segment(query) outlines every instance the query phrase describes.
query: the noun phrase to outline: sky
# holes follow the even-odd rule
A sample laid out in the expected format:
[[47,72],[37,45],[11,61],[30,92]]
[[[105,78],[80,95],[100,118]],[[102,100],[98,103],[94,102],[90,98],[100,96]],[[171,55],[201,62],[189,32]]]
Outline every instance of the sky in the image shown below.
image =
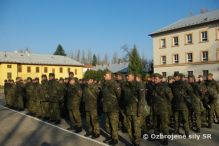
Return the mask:
[[77,49],[90,49],[93,53],[98,54],[103,57],[106,52],[110,58],[115,51],[121,57],[125,54],[121,49],[124,45],[130,48],[132,48],[135,44],[141,57],[143,56],[148,59],[152,59],[152,40],[149,34],[155,31],[180,19],[187,17],[192,13],[194,15],[198,15],[202,8],[208,9],[210,11],[219,9],[219,0],[0,0],[0,51],[14,51],[20,49],[24,49],[28,48],[32,53],[49,54],[53,54],[58,44],[61,44],[67,53],[69,54]]

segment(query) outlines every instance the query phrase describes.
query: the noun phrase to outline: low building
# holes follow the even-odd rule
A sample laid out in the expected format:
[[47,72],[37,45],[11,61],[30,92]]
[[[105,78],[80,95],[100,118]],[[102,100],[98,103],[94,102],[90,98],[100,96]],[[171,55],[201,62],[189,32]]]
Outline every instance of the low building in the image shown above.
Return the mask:
[[194,74],[196,77],[200,74],[206,76],[209,72],[213,73],[216,80],[219,80],[219,10],[209,12],[205,13],[196,16],[192,16],[179,20],[172,24],[150,34],[153,40],[153,52],[154,68],[154,72],[160,73],[164,76],[172,75],[176,72],[180,72],[186,75]]
[[76,75],[74,76],[79,78],[79,79],[83,77],[83,64],[65,56],[54,55],[34,54],[29,53],[25,52],[26,53],[8,52],[0,52],[0,85],[3,85],[5,79],[11,79],[15,80],[17,76],[18,77],[23,77],[21,78],[25,79],[28,77],[32,77],[33,78],[38,77],[41,81],[41,78],[42,74],[46,74],[48,77],[49,73],[55,73],[55,77],[57,78],[64,77],[68,77],[68,72],[72,72]]
[[106,69],[112,72],[112,73],[121,72],[119,73],[124,73],[124,74],[128,73],[128,65],[129,63],[128,62],[124,62],[124,63],[113,64],[101,65],[97,65],[92,68],[92,70],[106,70]]

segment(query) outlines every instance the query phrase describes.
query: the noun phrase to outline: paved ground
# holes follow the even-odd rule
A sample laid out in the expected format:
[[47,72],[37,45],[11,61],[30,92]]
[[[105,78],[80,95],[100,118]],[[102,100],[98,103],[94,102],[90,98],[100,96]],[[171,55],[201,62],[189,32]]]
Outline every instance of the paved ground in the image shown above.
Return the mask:
[[[79,134],[73,133],[75,132],[64,130],[69,126],[63,119],[61,124],[57,126],[52,125],[48,123],[42,121],[36,118],[26,115],[25,112],[18,112],[7,108],[3,106],[4,104],[4,100],[1,95],[0,102],[0,146],[88,146],[86,145],[92,146],[96,146],[107,145],[102,142],[106,135],[103,130],[101,133],[101,137],[95,140],[82,136],[85,134],[85,130]],[[195,139],[190,139],[174,140],[169,142],[169,146],[192,146],[196,145],[203,146],[219,146],[219,125],[213,125],[213,129],[208,129],[206,128],[202,129],[202,134],[198,134],[202,137],[199,140]],[[118,146],[130,145],[129,139],[127,134],[119,133],[120,139]],[[150,142],[146,140],[142,140],[141,145],[154,146],[160,146],[159,142],[155,141],[154,142]],[[211,139],[203,139],[203,134],[211,134]],[[191,133],[190,137],[191,136],[195,136],[195,133]]]

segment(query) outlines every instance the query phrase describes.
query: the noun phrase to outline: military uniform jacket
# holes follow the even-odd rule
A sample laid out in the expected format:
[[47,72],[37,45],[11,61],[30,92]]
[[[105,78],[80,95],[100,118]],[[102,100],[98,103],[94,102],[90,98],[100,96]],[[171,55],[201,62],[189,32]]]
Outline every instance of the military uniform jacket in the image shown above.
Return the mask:
[[102,90],[103,106],[103,111],[106,112],[119,112],[119,100],[121,99],[119,99],[121,95],[121,89],[117,82],[113,80],[109,80],[111,81],[105,81],[102,86]]
[[97,85],[93,84],[89,85],[85,85],[83,91],[83,101],[85,104],[85,111],[92,111],[97,110],[97,104],[99,95],[99,91],[100,91]]
[[143,112],[145,104],[145,90],[143,85],[142,82],[138,82],[132,81],[134,82],[127,82],[124,88],[125,92],[124,94],[125,98],[125,102],[124,100],[126,106],[125,107],[127,116],[128,115],[137,115],[139,116],[144,113]]
[[82,96],[82,92],[81,88],[79,84],[75,83],[74,85],[69,85],[67,91],[67,108],[71,110],[79,110],[81,102]]
[[180,81],[182,80],[178,81],[175,81],[173,84],[173,90],[172,90],[174,98],[173,99],[173,109],[176,110],[187,110],[188,108],[188,104],[191,104],[194,97],[193,89],[192,88],[189,84],[184,81]]
[[59,102],[61,99],[61,95],[60,95],[61,93],[60,88],[60,84],[55,80],[50,80],[48,81],[47,92],[49,100],[49,102]]
[[152,97],[153,95],[152,102],[152,107],[155,113],[159,113],[157,114],[164,112],[169,112],[169,108],[170,108],[173,97],[172,91],[170,87],[168,85],[161,83],[157,84],[156,83],[152,91]]

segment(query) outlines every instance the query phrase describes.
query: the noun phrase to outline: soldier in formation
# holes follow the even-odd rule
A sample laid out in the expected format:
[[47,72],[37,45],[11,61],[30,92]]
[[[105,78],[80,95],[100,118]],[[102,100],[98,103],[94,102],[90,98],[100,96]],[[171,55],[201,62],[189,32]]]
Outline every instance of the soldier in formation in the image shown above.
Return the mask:
[[[4,90],[6,106],[21,111],[26,110],[28,114],[42,119],[53,124],[59,124],[61,121],[61,117],[68,121],[69,125],[68,130],[73,130],[77,133],[81,132],[83,127],[82,121],[85,120],[85,136],[95,139],[100,136],[100,126],[104,116],[105,130],[110,136],[105,138],[104,142],[110,145],[116,145],[119,139],[118,132],[120,130],[125,133],[127,132],[133,145],[137,146],[140,145],[141,135],[152,130],[156,134],[161,134],[166,135],[170,134],[172,127],[174,133],[179,135],[181,126],[183,125],[184,134],[188,137],[190,131],[200,132],[202,127],[212,128],[213,123],[219,123],[219,85],[213,78],[213,74],[209,73],[205,81],[201,75],[196,78],[192,74],[187,77],[180,73],[176,73],[172,76],[165,78],[161,75],[156,73],[151,75],[141,76],[130,71],[126,76],[120,73],[114,74],[107,70],[103,76],[103,81],[97,81],[94,76],[90,76],[80,81],[75,77],[73,72],[70,72],[68,77],[57,80],[54,73],[49,73],[49,80],[46,75],[42,75],[41,84],[38,77],[33,79],[29,77],[25,80],[17,76],[15,83],[13,80],[5,80]],[[168,139],[160,139],[161,144],[168,145]]]

